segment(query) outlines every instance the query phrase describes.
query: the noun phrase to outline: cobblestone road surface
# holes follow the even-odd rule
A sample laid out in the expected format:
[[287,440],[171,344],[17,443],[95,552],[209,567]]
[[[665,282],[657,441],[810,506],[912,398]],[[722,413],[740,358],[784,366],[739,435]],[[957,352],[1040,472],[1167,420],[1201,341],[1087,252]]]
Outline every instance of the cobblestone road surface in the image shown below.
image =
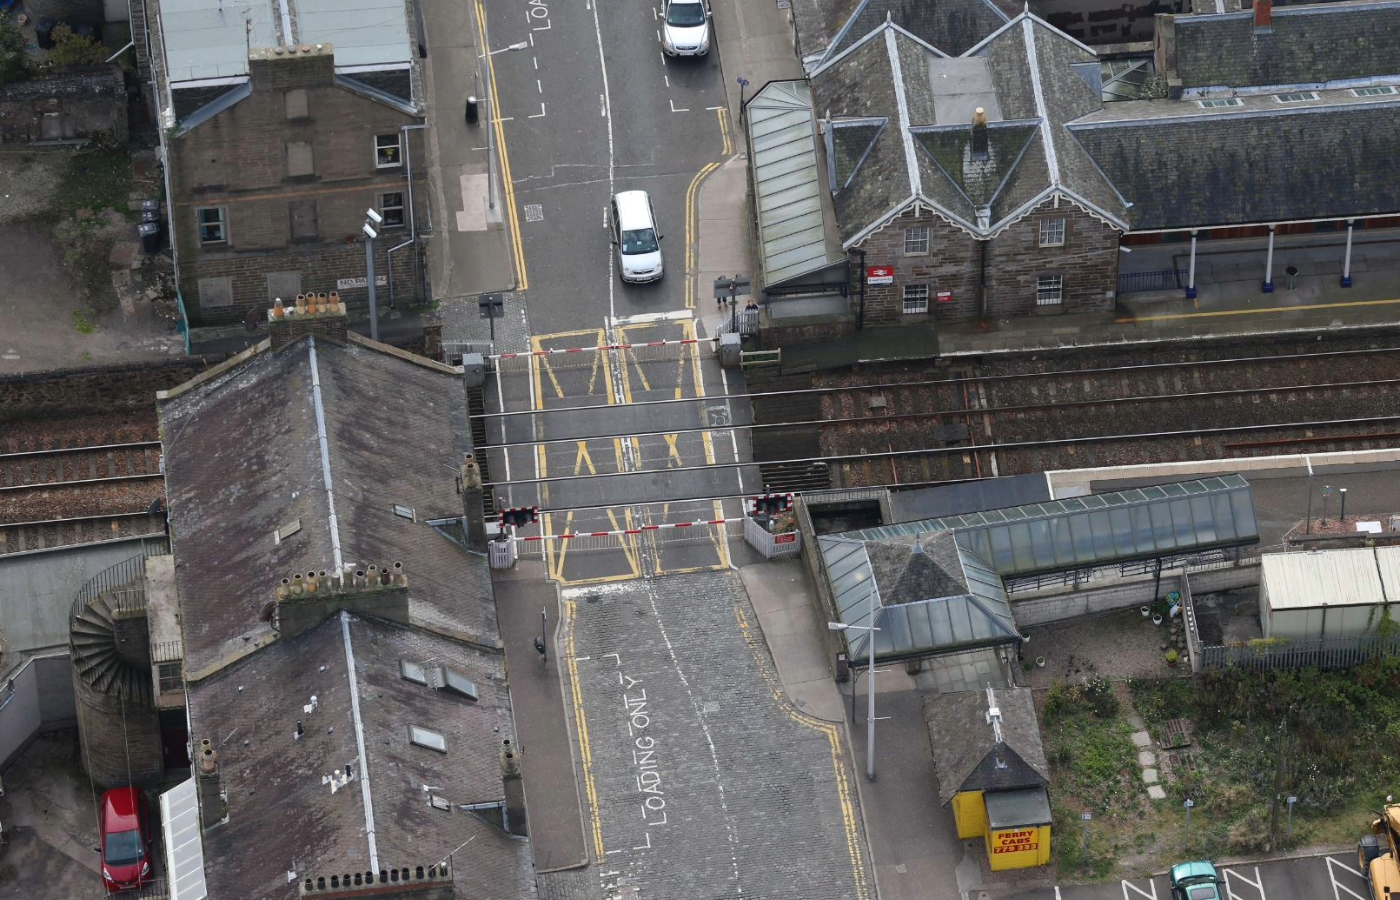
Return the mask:
[[719,572],[585,587],[564,592],[568,621],[562,637],[586,800],[590,850],[601,863],[593,868],[602,897],[670,900],[792,898],[807,900],[867,900],[872,895],[853,779],[835,727],[803,715],[786,702],[744,590],[733,573]]

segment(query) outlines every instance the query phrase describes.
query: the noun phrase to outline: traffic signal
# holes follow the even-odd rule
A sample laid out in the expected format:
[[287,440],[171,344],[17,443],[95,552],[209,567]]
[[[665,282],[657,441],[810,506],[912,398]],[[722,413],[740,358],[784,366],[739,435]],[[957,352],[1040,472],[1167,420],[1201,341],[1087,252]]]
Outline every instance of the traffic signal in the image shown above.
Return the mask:
[[502,508],[499,512],[501,525],[519,527],[536,523],[538,519],[538,507],[521,507],[519,508]]
[[791,508],[792,500],[792,494],[769,494],[752,498],[752,510],[755,515],[762,514],[771,516]]

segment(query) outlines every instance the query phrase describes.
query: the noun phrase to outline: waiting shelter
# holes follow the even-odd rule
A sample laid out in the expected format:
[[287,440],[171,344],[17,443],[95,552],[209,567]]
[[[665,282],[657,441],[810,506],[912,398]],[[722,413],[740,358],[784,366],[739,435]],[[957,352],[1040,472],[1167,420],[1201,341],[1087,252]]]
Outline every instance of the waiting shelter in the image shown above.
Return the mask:
[[984,691],[966,691],[927,698],[923,709],[942,805],[951,806],[960,839],[982,837],[993,871],[1044,865],[1049,861],[1052,820],[1047,790],[1050,777],[1029,688],[994,689],[989,687]]

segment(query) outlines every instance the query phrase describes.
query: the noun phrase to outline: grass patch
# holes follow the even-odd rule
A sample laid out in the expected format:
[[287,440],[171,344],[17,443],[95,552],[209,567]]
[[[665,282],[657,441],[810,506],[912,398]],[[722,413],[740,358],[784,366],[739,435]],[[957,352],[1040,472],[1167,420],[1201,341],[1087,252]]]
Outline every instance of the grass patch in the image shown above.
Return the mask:
[[77,309],[72,312],[73,323],[75,330],[84,335],[89,335],[93,333],[97,330],[97,325],[89,319],[83,309]]
[[133,178],[130,155],[126,150],[102,147],[84,149],[74,154],[55,191],[52,203],[53,214],[62,219],[79,219],[81,209],[89,212],[81,221],[100,222],[98,214],[105,209],[117,210],[130,220],[134,216],[127,208],[128,195],[132,188]]

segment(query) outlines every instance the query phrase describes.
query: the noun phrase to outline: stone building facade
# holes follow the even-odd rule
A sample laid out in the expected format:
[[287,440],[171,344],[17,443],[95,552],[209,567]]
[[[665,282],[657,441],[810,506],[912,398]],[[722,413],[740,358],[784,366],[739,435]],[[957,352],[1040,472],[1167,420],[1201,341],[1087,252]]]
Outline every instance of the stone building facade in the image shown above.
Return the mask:
[[427,222],[421,177],[410,187],[407,176],[411,162],[425,162],[421,129],[405,128],[422,122],[402,104],[336,74],[333,47],[326,44],[251,50],[248,82],[188,116],[167,135],[172,197],[171,217],[180,291],[193,325],[214,325],[242,321],[251,310],[264,311],[276,297],[292,300],[298,293],[337,290],[352,311],[367,308],[365,249],[361,228],[371,207],[384,216],[375,245],[375,268],[381,304],[388,303],[390,283],[399,302],[421,295],[419,246],[406,246],[394,254],[391,273],[388,250],[411,239],[410,211],[416,207],[419,233]]
[[[865,286],[865,324],[896,325],[927,321],[965,321],[1112,310],[1114,304],[1120,231],[1067,200],[1046,201],[990,239],[978,239],[926,208],[911,209],[865,239],[855,250],[864,251],[864,266],[893,268],[893,283]],[[860,254],[852,253],[852,273],[862,279]],[[856,284],[852,295],[858,298],[860,286]]]

